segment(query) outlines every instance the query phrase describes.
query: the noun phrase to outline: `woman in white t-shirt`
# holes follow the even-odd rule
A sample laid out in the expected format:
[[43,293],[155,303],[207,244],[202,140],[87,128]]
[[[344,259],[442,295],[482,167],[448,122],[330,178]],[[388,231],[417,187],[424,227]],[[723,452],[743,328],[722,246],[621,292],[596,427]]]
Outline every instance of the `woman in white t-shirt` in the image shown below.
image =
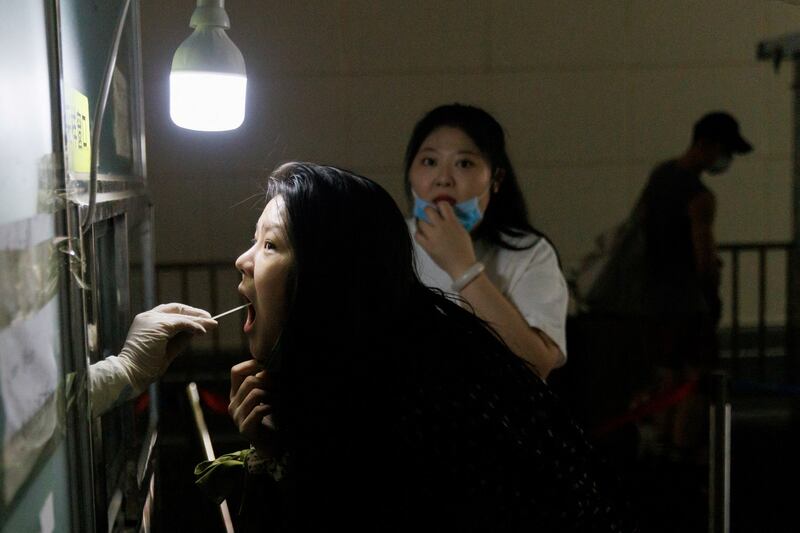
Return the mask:
[[505,147],[505,136],[501,126],[490,114],[476,107],[453,104],[434,108],[417,123],[407,147],[405,161],[405,185],[409,199],[413,201],[413,217],[407,222],[415,243],[416,266],[422,282],[431,287],[458,294],[472,307],[477,315],[489,323],[516,354],[532,365],[536,373],[543,378],[566,362],[565,324],[568,298],[567,288],[554,247],[529,223],[525,203]]

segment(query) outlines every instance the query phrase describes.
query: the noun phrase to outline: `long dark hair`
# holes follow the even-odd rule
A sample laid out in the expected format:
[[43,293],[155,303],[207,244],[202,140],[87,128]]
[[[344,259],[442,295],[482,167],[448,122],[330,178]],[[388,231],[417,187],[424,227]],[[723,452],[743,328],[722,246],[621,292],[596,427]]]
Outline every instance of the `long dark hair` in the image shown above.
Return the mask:
[[[267,199],[282,198],[282,223],[295,259],[289,290],[287,319],[273,357],[277,358],[269,401],[276,426],[276,450],[285,447],[289,473],[279,504],[288,514],[285,530],[320,530],[302,525],[347,523],[360,531],[367,522],[373,530],[395,530],[394,524],[417,523],[433,511],[450,520],[469,500],[485,493],[471,491],[484,481],[474,464],[496,464],[494,458],[508,449],[515,453],[500,460],[515,463],[529,441],[542,447],[540,434],[525,434],[531,422],[559,429],[549,419],[557,414],[545,402],[550,392],[478,317],[433,289],[426,288],[415,275],[411,239],[402,213],[387,192],[370,180],[339,168],[292,162],[276,169],[269,181]],[[487,514],[477,513],[495,524],[495,513],[506,509],[508,493],[486,487],[503,505],[492,504]],[[494,446],[488,462],[474,463],[472,456]],[[486,406],[509,416],[489,418]]]
[[290,292],[289,321],[284,328],[280,342],[281,348],[291,350],[309,342],[307,331],[326,331],[330,336],[324,340],[326,347],[345,343],[352,348],[354,339],[375,335],[382,321],[404,313],[408,310],[419,284],[413,269],[413,252],[407,228],[402,222],[402,215],[390,195],[375,182],[342,169],[308,163],[288,163],[279,167],[270,177],[267,188],[267,202],[278,195],[282,197],[284,226],[295,259]]
[[[280,167],[272,174],[267,187],[267,201],[279,195],[283,201],[283,223],[295,260],[291,281],[287,320],[269,363],[284,386],[275,414],[281,423],[321,427],[334,417],[325,411],[331,393],[341,400],[344,391],[357,403],[359,395],[386,397],[386,391],[372,388],[376,384],[383,386],[415,365],[430,363],[424,356],[434,344],[455,346],[470,337],[476,350],[481,345],[495,351],[507,350],[486,325],[474,315],[420,282],[414,269],[412,242],[401,211],[388,193],[375,182],[342,169],[305,163],[289,163]],[[364,409],[357,404],[352,410]]]
[[405,190],[409,202],[413,201],[410,182],[410,168],[423,142],[437,128],[445,126],[457,128],[464,132],[474,143],[491,165],[493,183],[500,184],[497,192],[490,188],[491,199],[481,222],[473,235],[475,239],[484,239],[491,243],[506,249],[518,250],[532,247],[537,240],[523,240],[521,245],[510,242],[507,237],[523,237],[531,234],[542,236],[529,222],[527,210],[517,177],[506,150],[505,141],[505,134],[502,127],[489,113],[477,107],[455,103],[437,107],[426,114],[416,125],[406,148],[404,174]]

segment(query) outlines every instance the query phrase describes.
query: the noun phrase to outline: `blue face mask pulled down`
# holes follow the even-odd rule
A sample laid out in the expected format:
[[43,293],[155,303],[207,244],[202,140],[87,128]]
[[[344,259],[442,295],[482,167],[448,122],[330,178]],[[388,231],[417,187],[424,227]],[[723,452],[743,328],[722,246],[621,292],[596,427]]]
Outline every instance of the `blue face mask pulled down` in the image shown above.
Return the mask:
[[[461,225],[469,232],[480,222],[483,216],[479,206],[479,200],[480,196],[476,196],[465,201],[458,203],[453,206],[454,211]],[[430,206],[436,208],[434,204],[423,199],[414,194],[414,217],[426,222],[430,222],[425,212],[425,208]]]

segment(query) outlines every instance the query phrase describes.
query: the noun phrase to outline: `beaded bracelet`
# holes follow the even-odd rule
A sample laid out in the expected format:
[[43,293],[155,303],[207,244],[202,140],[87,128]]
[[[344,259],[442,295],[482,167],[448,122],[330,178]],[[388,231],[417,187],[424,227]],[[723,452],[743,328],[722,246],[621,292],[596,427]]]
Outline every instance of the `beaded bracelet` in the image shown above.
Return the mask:
[[458,293],[473,281],[485,270],[485,266],[480,262],[476,262],[471,266],[456,280],[452,283],[452,291]]

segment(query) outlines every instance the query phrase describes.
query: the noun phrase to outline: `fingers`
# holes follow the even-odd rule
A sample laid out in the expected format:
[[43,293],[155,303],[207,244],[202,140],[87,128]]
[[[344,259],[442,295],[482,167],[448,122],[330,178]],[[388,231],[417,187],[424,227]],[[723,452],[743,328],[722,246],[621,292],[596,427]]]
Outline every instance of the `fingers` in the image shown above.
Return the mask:
[[263,371],[257,360],[251,359],[240,363],[239,363],[231,368],[231,389],[230,398],[233,399],[245,379],[249,376],[253,376]]
[[450,203],[445,201],[440,201],[434,206],[429,206],[424,209],[429,221],[418,219],[417,224],[417,231],[415,235],[415,239],[426,251],[430,251],[430,247],[433,241],[447,234],[448,229],[446,224],[451,223],[458,225],[457,217]]
[[452,205],[448,202],[443,201],[437,203],[437,207],[439,215],[441,220],[453,221],[457,221],[457,217],[454,210]]
[[444,201],[440,201],[435,206],[429,206],[424,209],[428,220],[424,220],[418,219],[417,224],[417,229],[429,238],[431,231],[445,229],[449,226],[455,225],[457,227],[461,227],[452,205],[448,202]]
[[218,327],[218,322],[210,318],[197,318],[193,320],[199,324],[203,326],[207,331],[212,331]]
[[193,336],[203,335],[217,327],[216,321],[208,319],[190,317],[186,315],[161,315],[169,318],[160,322],[160,327],[168,338],[166,346],[166,355],[170,361],[188,347]]
[[241,435],[248,439],[255,448],[266,457],[270,454],[273,443],[275,427],[271,419],[272,407],[269,403],[269,377],[255,359],[236,364],[231,370],[231,399],[228,410]]
[[419,244],[425,249],[427,249],[427,246],[428,238],[419,228],[418,230],[414,236],[415,241]]
[[203,318],[210,318],[211,314],[207,311],[180,303],[169,303],[157,306],[152,310],[155,311],[165,313],[172,313],[196,317]]
[[[218,324],[215,320],[211,319],[211,315],[206,311],[183,304],[177,303],[161,304],[149,312],[143,313],[141,315],[152,315],[151,319],[164,324],[173,335],[177,332],[189,330],[199,334],[203,334],[216,328]],[[157,313],[154,317],[152,313]]]
[[[424,209],[428,219],[428,220],[417,219],[417,234],[426,240],[429,239],[432,233],[435,229],[441,223],[442,219],[437,209],[433,206],[429,206]],[[418,242],[423,243],[418,240]]]
[[431,225],[435,225],[443,219],[440,212],[440,205],[448,202],[440,202],[435,206],[429,206],[425,208],[425,212],[428,218],[427,224]]
[[271,406],[264,404],[255,407],[241,422],[240,427],[243,433],[248,430],[254,432],[262,428],[267,427],[270,429],[274,429],[274,425],[270,421],[269,426],[262,421],[271,415],[272,410]]
[[197,334],[205,334],[208,330],[216,327],[216,322],[209,319],[195,319],[180,315],[174,315],[164,320],[164,325],[171,337],[182,331],[190,331]]
[[257,407],[264,405],[268,405],[268,399],[269,395],[266,390],[259,388],[252,388],[247,394],[247,395],[241,403],[237,404],[231,403],[229,407],[230,415],[237,423],[243,420]]
[[231,415],[239,406],[243,404],[252,390],[259,389],[266,391],[268,386],[265,380],[254,375],[251,375],[246,377],[231,398],[229,409]]
[[[237,423],[240,433],[245,436],[259,449],[259,444],[263,445],[269,445],[268,431],[275,429],[273,425],[264,424],[262,421],[270,417],[271,407],[267,405],[258,405],[247,416]],[[257,440],[262,442],[257,443]]]

